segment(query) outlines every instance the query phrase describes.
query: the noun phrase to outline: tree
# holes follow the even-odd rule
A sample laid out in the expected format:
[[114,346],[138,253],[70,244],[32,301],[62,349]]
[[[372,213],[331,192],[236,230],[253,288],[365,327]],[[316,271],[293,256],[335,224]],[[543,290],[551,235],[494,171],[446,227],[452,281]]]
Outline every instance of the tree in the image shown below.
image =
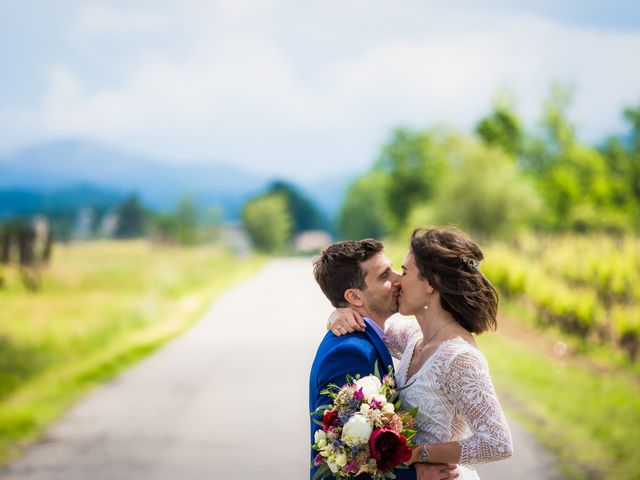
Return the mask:
[[488,147],[475,141],[470,140],[463,143],[454,154],[461,159],[458,167],[449,171],[442,181],[433,200],[426,209],[419,209],[411,215],[412,225],[428,223],[445,224],[456,224],[477,234],[488,236],[497,236],[510,235],[526,228],[540,211],[541,202],[532,185],[518,170],[517,166],[507,154],[500,149]]
[[388,175],[388,181],[384,192],[387,207],[396,226],[404,224],[411,209],[415,205],[429,200],[433,195],[435,187],[446,168],[446,160],[439,154],[436,144],[435,133],[414,131],[401,128],[394,130],[391,141],[383,147],[381,155],[376,164],[376,169]]
[[514,157],[521,152],[524,133],[520,121],[513,109],[511,96],[506,92],[502,92],[495,96],[493,110],[490,114],[479,121],[476,127],[476,132],[487,145],[500,148],[508,154]]
[[338,230],[341,237],[346,239],[381,238],[388,234],[390,230],[390,216],[386,204],[385,191],[387,180],[386,176],[381,172],[373,172],[355,180],[348,188],[338,217]]
[[243,208],[242,215],[243,224],[255,248],[260,251],[271,253],[279,251],[285,248],[291,238],[292,227],[293,223],[285,197],[280,194],[269,194],[254,198],[246,203]]
[[175,213],[176,225],[176,236],[179,243],[186,245],[195,243],[196,237],[196,208],[192,200],[184,196],[180,201],[177,209]]
[[[541,226],[561,230],[567,228],[583,231],[593,229],[619,230],[626,229],[624,215],[620,209],[622,198],[628,195],[619,191],[619,182],[612,173],[613,162],[607,160],[602,152],[593,147],[580,143],[575,134],[575,128],[568,118],[568,112],[573,94],[571,89],[553,83],[549,98],[545,103],[540,134],[529,143],[522,156],[522,164],[524,171],[533,177],[538,191],[544,199],[547,209],[547,214]],[[612,152],[616,149],[612,146]]]
[[539,122],[540,134],[534,137],[525,145],[523,154],[520,160],[524,170],[540,177],[545,175],[548,169],[556,163],[559,155],[575,143],[575,128],[568,118],[568,111],[573,99],[573,89],[553,82],[549,96],[549,98],[544,101],[543,114]]
[[626,211],[634,223],[636,229],[640,229],[640,106],[626,108],[622,114],[629,125],[629,131],[623,137],[613,136],[609,137],[601,150],[602,154],[606,157],[610,171],[610,175],[613,186],[613,201],[617,207]]
[[269,194],[281,194],[285,199],[287,204],[288,210],[293,222],[293,233],[299,233],[306,230],[324,229],[328,229],[328,222],[324,216],[308,197],[304,195],[292,184],[279,180],[272,183],[268,191]]
[[132,195],[125,200],[117,209],[118,223],[115,233],[116,238],[134,238],[142,236],[145,231],[147,215],[140,202],[137,195]]

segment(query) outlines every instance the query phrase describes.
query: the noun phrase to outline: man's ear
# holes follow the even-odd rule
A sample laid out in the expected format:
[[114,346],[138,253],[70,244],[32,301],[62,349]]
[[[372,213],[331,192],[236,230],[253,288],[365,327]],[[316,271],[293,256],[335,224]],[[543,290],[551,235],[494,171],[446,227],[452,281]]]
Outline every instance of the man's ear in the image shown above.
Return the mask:
[[344,294],[345,300],[352,306],[358,308],[363,306],[363,301],[360,290],[356,289],[347,289]]

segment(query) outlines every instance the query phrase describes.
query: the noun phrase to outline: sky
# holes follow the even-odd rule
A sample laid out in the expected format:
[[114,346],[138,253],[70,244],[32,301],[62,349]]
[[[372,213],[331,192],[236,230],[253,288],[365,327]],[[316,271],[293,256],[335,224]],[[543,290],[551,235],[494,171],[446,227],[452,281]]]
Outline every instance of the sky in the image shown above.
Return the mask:
[[530,128],[534,128],[552,81],[575,87],[575,99],[570,114],[581,138],[592,143],[625,129],[621,114],[623,107],[640,104],[640,4],[636,1],[484,1],[480,0],[414,1],[342,0],[338,1],[232,0],[74,1],[0,0],[0,154],[46,141],[71,138],[83,139],[173,163],[210,163],[234,165],[243,169],[304,181],[367,170],[396,125],[424,129],[440,123],[469,132],[481,116],[490,111],[494,95],[505,87],[514,93],[516,109]]

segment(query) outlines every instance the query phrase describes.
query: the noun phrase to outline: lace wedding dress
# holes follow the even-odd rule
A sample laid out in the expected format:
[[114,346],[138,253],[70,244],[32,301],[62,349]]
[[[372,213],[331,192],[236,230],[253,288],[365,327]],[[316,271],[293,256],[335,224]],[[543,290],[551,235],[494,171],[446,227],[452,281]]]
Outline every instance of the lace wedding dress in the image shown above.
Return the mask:
[[500,460],[509,457],[512,452],[511,434],[499,403],[489,374],[488,365],[484,356],[479,350],[460,337],[444,341],[411,378],[406,378],[416,342],[423,337],[417,321],[394,317],[388,321],[384,341],[393,356],[401,360],[396,373],[396,379],[399,387],[412,384],[401,392],[403,407],[407,409],[417,408],[415,443],[424,444],[458,441],[461,445],[460,478],[466,480],[478,479],[476,472],[467,466]]

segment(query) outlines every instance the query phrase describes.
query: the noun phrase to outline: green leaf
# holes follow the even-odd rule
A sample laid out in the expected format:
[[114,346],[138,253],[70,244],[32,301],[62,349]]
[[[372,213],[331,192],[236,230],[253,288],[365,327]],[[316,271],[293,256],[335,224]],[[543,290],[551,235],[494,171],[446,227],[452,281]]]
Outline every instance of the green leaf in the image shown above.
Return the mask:
[[314,418],[312,418],[312,421],[317,425],[321,427],[323,427],[323,423],[320,421]]
[[413,439],[416,434],[416,431],[410,430],[406,430],[401,433],[407,440],[407,442],[411,443]]
[[415,418],[417,415],[419,410],[418,407],[415,407],[409,411],[409,414],[413,417]]
[[376,360],[374,367],[374,374],[377,378],[381,380],[381,377],[379,369],[378,360]]
[[322,465],[318,467],[318,469],[314,475],[313,476],[311,480],[316,480],[318,479],[320,475],[322,475],[321,479],[325,477],[325,473],[329,470],[328,466],[326,464],[322,464]]
[[403,387],[397,387],[394,389],[398,392],[402,392],[401,391],[405,390],[415,383],[415,379],[410,383],[408,384]]
[[317,407],[311,414],[312,415],[326,411],[326,410],[331,408],[334,406],[331,404],[325,404]]

